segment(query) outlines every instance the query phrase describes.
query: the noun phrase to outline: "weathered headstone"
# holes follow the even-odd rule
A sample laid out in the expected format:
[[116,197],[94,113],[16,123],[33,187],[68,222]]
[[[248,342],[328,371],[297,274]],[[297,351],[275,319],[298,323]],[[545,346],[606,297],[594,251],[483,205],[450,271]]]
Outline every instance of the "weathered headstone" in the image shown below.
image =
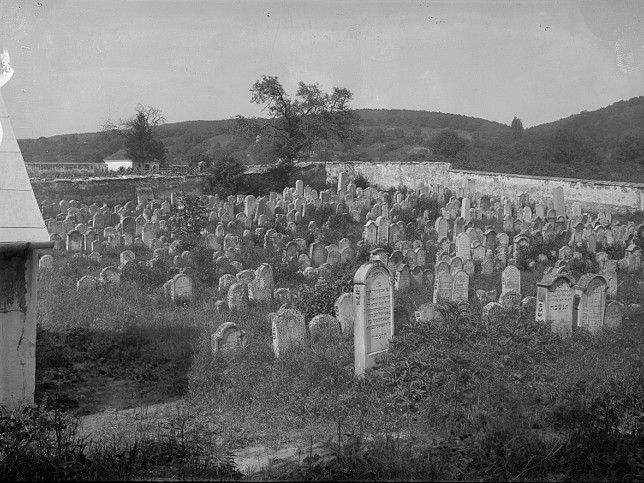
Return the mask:
[[302,343],[306,338],[306,328],[303,314],[294,309],[285,308],[281,308],[278,312],[269,314],[272,330],[274,356],[278,357],[286,351]]
[[508,291],[513,291],[520,294],[521,292],[521,276],[520,272],[516,266],[510,265],[504,269],[502,273],[502,287],[501,294],[502,294]]
[[564,274],[551,273],[543,277],[541,281],[537,283],[537,296],[536,321],[543,322],[551,322],[551,331],[563,337],[569,337],[572,332],[573,314],[573,304],[574,292],[572,288],[573,281],[568,275]]
[[227,322],[220,325],[215,333],[212,334],[211,339],[211,349],[213,354],[234,351],[245,345],[245,332],[237,327],[237,325],[231,322]]
[[580,277],[575,287],[577,294],[580,298],[578,309],[577,323],[577,327],[586,329],[592,333],[595,333],[603,327],[604,319],[604,312],[606,300],[606,293],[608,285],[606,280],[603,276],[594,274],[585,274]]
[[354,277],[354,293],[355,319],[354,341],[355,355],[355,372],[358,376],[375,365],[377,356],[388,350],[390,340],[394,334],[393,311],[393,283],[391,274],[384,264],[377,262],[368,262],[359,268]]
[[170,293],[170,297],[173,303],[178,304],[187,303],[192,300],[193,292],[193,288],[192,279],[186,275],[182,274],[177,274],[169,281]]

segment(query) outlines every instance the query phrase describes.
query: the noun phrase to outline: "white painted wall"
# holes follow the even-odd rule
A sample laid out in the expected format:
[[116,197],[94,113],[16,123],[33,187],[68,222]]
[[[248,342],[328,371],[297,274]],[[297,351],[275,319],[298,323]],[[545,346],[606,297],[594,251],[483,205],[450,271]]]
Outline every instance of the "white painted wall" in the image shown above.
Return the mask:
[[130,160],[117,160],[113,161],[105,161],[108,171],[117,171],[122,167],[126,169],[131,168],[132,168],[132,161]]

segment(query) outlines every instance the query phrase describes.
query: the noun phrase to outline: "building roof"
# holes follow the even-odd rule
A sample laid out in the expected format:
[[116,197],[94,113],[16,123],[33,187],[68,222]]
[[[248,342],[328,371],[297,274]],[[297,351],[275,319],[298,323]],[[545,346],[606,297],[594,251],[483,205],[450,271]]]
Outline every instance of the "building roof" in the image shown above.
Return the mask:
[[109,156],[105,158],[104,157],[104,161],[132,161],[131,157],[126,152],[125,148],[121,148],[116,152]]
[[0,176],[0,251],[25,249],[29,246],[33,248],[43,248],[52,246],[50,238],[29,180],[24,161],[17,142],[2,96],[0,91],[0,164],[2,168],[2,176]]

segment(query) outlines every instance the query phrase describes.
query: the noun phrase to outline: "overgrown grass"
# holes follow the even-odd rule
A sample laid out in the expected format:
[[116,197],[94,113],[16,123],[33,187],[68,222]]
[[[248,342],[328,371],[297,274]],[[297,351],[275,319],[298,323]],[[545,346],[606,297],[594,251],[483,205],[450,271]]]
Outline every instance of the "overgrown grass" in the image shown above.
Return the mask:
[[[193,247],[195,299],[187,306],[174,306],[164,299],[161,285],[177,271],[170,260],[152,269],[143,263],[120,285],[77,294],[75,284],[82,275],[98,275],[104,266],[118,265],[118,251],[106,251],[99,265],[58,252],[53,273],[40,273],[37,352],[37,409],[17,411],[0,419],[0,472],[8,479],[120,479],[161,477],[184,478],[236,478],[234,452],[249,445],[310,447],[309,441],[326,442],[326,451],[306,453],[298,462],[259,475],[265,478],[305,480],[369,479],[378,480],[527,480],[644,479],[644,431],[642,377],[644,324],[635,315],[619,328],[591,336],[579,330],[570,340],[562,340],[534,321],[534,313],[510,309],[491,324],[484,324],[475,305],[474,289],[501,290],[500,274],[470,278],[470,306],[442,305],[444,323],[427,325],[406,317],[378,369],[355,379],[353,338],[336,336],[306,341],[275,359],[268,313],[279,308],[278,302],[251,306],[244,311],[219,313],[214,307],[219,295],[211,248]],[[166,400],[181,397],[192,410],[155,432],[143,428],[117,440],[89,440],[76,430],[77,394],[92,379],[108,385],[114,381],[135,381],[142,395],[153,392]],[[278,287],[291,286],[298,296],[294,304],[304,313],[307,322],[318,313],[333,313],[333,305],[339,294],[351,291],[353,275],[372,247],[362,247],[355,264],[334,269],[326,281],[308,282],[277,252],[262,248],[263,237],[253,233],[252,241],[244,239],[243,268],[255,269],[263,262],[272,263]],[[336,243],[348,234],[358,241],[362,227],[347,216],[312,210],[297,230],[285,239],[308,238],[307,221],[316,220],[325,243]],[[233,322],[246,332],[246,345],[234,352],[212,355],[210,335],[224,322]],[[396,295],[396,306],[411,314],[430,299],[430,288]],[[620,296],[628,303],[641,303],[641,275],[620,275]],[[522,295],[534,295],[545,264],[522,271]],[[524,261],[558,248],[557,244],[539,246],[521,256]],[[148,249],[138,249],[137,261],[151,257]],[[427,254],[427,266],[433,265],[434,254]],[[143,398],[127,407],[150,402]],[[592,258],[582,249],[582,261]],[[273,227],[286,234],[285,226]]]

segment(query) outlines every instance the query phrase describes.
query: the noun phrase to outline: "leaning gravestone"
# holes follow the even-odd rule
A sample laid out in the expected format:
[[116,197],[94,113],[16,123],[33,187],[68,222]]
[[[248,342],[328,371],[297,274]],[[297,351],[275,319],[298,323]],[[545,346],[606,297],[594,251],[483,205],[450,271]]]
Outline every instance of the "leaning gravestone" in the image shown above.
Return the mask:
[[252,279],[247,285],[248,295],[250,303],[251,302],[262,304],[263,303],[269,303],[272,299],[272,291],[267,283],[265,279]]
[[246,309],[248,305],[247,296],[247,289],[244,283],[238,282],[240,283],[234,283],[229,287],[227,295],[227,301],[229,310],[233,311],[242,310]]
[[82,277],[77,282],[77,291],[80,292],[86,291],[93,290],[97,289],[100,283],[95,277],[86,275]]
[[54,260],[52,255],[45,255],[40,258],[39,263],[39,270],[44,271],[49,271],[53,269],[54,267]]
[[319,314],[312,318],[308,325],[310,337],[314,340],[321,338],[331,338],[339,336],[341,333],[341,328],[338,319],[328,314]]
[[245,332],[239,329],[235,323],[228,322],[220,325],[215,333],[211,337],[211,349],[213,354],[233,351],[244,345],[245,341]]
[[335,315],[339,322],[343,335],[353,335],[355,319],[355,314],[353,300],[353,293],[344,293],[338,297],[334,305]]
[[603,326],[609,329],[614,329],[620,326],[622,322],[624,310],[624,307],[622,303],[618,301],[610,301],[605,308]]
[[281,308],[278,312],[269,314],[272,330],[273,348],[275,357],[278,357],[286,351],[298,345],[304,341],[306,337],[306,328],[303,314],[294,309],[285,308]]
[[100,283],[107,285],[116,286],[120,285],[121,275],[117,267],[113,266],[108,266],[101,270],[100,275]]
[[354,296],[355,318],[354,340],[355,360],[355,372],[358,377],[368,369],[376,365],[376,357],[387,351],[389,346],[389,340],[394,336],[393,305],[393,283],[391,274],[384,264],[374,261],[363,264],[356,272],[354,279]]

